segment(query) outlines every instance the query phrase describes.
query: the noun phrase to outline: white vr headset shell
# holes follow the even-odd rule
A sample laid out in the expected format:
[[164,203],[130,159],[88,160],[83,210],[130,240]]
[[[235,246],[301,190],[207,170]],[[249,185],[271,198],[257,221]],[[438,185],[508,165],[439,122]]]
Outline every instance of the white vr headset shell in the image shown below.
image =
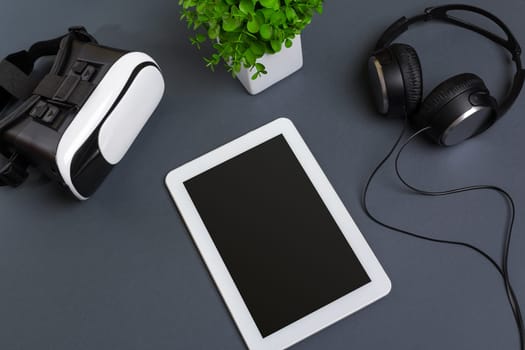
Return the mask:
[[[19,186],[27,177],[27,169],[31,164],[49,177],[63,184],[78,199],[85,200],[93,194],[115,165],[120,162],[161,100],[166,85],[156,62],[149,55],[139,52],[131,52],[98,44],[95,38],[83,27],[71,27],[66,34],[56,38],[35,43],[29,49],[13,53],[0,61],[0,143],[0,185]],[[54,61],[48,73],[37,81],[30,77],[38,58],[54,56]]]
[[[125,54],[114,63],[89,97],[65,131],[59,142],[56,154],[56,163],[58,171],[65,184],[77,199],[83,200],[87,199],[103,180],[112,167],[121,160],[135,139],[158,105],[164,93],[165,83],[158,66],[150,56],[139,52],[131,52]],[[76,179],[73,174],[73,167],[76,157],[88,148],[90,152],[90,159],[82,166],[92,168],[81,170],[87,175]]]

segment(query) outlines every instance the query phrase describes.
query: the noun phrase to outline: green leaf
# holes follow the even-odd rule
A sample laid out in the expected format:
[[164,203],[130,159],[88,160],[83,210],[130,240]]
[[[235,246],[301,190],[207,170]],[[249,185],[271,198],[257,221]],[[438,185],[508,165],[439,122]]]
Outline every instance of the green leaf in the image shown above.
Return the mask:
[[198,41],[196,42],[202,43],[206,40],[206,36],[202,34],[198,33],[200,34],[197,34],[195,38]]
[[263,21],[261,22],[265,22],[269,21],[272,15],[275,11],[272,9],[266,8],[262,8],[256,12],[256,15],[260,16],[261,13],[263,17]]
[[189,1],[184,1],[183,6],[184,9],[187,9],[196,5],[196,2],[193,0],[187,0]]
[[220,26],[216,25],[214,27],[210,27],[208,30],[208,37],[212,40],[214,40],[218,38],[220,33]]
[[255,12],[255,18],[258,20],[259,24],[265,23],[267,19],[264,14],[266,10],[269,10],[270,12],[270,14],[268,18],[268,20],[271,15],[272,10],[266,9],[260,9]]
[[248,22],[247,24],[247,28],[250,33],[255,33],[259,32],[260,27],[259,23],[255,17],[254,19]]
[[270,40],[272,37],[273,33],[273,29],[270,25],[265,23],[266,24],[261,25],[259,30],[260,32],[261,38],[265,40]]
[[241,0],[239,4],[239,10],[245,14],[249,14],[254,13],[254,10],[255,6],[252,0]]
[[201,2],[197,4],[196,8],[196,12],[199,13],[204,13],[205,9],[207,5],[207,3],[205,2]]
[[261,0],[259,1],[262,6],[266,8],[274,9],[278,9],[279,7],[279,0]]
[[197,49],[200,49],[200,43],[194,38],[190,38],[190,41],[193,46],[197,47]]
[[219,3],[216,3],[213,9],[214,14],[218,17],[222,17],[223,14],[228,12],[229,7],[228,6],[226,3],[222,2],[217,2]]
[[255,68],[252,78],[256,79],[267,73],[266,68],[256,61],[267,53],[278,52],[293,45],[293,37],[301,33],[312,20],[315,13],[322,13],[324,0],[175,0],[181,8],[180,17],[195,33],[190,39],[192,44],[198,48],[209,39],[214,50],[205,61],[207,66],[212,70],[221,62],[225,64],[227,70],[233,74],[242,67]]
[[247,68],[250,67],[254,66],[256,62],[256,57],[254,53],[249,49],[247,49],[244,54],[245,60],[246,60]]
[[225,32],[233,32],[239,28],[242,24],[242,23],[239,19],[231,17],[228,17],[223,20],[223,24],[222,26]]
[[281,11],[277,11],[273,13],[270,18],[270,23],[275,26],[279,26],[285,23],[286,22],[286,18],[285,14]]
[[264,55],[265,51],[265,45],[262,43],[258,41],[253,41],[250,46],[250,50],[258,57],[260,57]]
[[255,65],[256,73],[252,75],[251,79],[254,80],[261,76],[261,74],[267,74],[267,73],[266,69],[264,65],[260,63],[255,63]]
[[281,43],[284,42],[286,36],[285,35],[284,31],[277,26],[278,27],[274,27],[273,40],[279,40]]
[[233,71],[237,73],[240,72],[241,66],[242,65],[238,62],[234,63],[232,67],[233,67]]
[[272,40],[270,43],[272,48],[274,51],[275,52],[279,52],[281,49],[282,44],[281,41],[277,40]]
[[298,18],[297,14],[293,8],[291,7],[287,7],[285,10],[286,17],[289,22],[293,22]]
[[233,17],[244,17],[244,15],[237,6],[233,5],[230,9],[231,15]]

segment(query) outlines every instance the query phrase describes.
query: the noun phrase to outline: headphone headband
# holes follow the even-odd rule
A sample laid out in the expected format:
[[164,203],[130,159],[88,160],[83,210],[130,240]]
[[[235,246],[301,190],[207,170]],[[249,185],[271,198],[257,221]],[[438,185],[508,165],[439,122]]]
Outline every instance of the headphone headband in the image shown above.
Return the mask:
[[[507,26],[498,17],[487,11],[480,8],[468,5],[456,4],[427,8],[423,14],[408,18],[402,17],[391,25],[382,35],[376,44],[375,51],[378,51],[389,46],[392,42],[409,29],[411,25],[421,22],[426,22],[435,20],[451,24],[478,33],[509,51],[516,66],[517,72],[514,77],[512,86],[502,103],[499,106],[498,112],[499,116],[503,116],[514,103],[522,89],[525,79],[525,71],[522,67],[521,56],[521,48],[515,37]],[[492,21],[504,32],[507,37],[506,40],[500,36],[468,22],[450,15],[448,12],[456,10],[470,12],[478,14]]]

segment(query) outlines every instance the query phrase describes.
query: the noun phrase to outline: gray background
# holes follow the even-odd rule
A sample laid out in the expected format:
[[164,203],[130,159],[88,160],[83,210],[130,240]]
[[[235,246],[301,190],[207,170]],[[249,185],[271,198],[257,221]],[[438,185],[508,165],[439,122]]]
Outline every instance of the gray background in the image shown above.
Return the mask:
[[[168,171],[284,114],[293,120],[393,281],[393,290],[388,297],[296,345],[295,349],[518,349],[517,333],[500,278],[493,267],[468,250],[415,240],[382,228],[371,222],[360,207],[359,194],[370,171],[392,144],[401,127],[401,121],[379,118],[370,106],[364,65],[368,51],[382,30],[401,15],[414,15],[433,3],[408,0],[327,1],[323,16],[317,16],[303,34],[304,69],[258,96],[252,98],[223,68],[213,74],[204,67],[201,56],[211,52],[206,48],[199,52],[189,45],[187,27],[179,21],[177,0],[115,1],[22,0],[3,2],[0,14],[1,56],[27,47],[33,42],[62,34],[69,25],[84,24],[103,44],[149,52],[163,68],[168,88],[160,106],[128,154],[92,199],[82,203],[74,201],[49,181],[35,174],[19,189],[0,188],[0,349],[244,349],[244,344],[163,184]],[[525,165],[522,159],[525,98],[519,100],[506,119],[480,137],[451,149],[441,149],[421,140],[415,143],[404,157],[403,168],[410,181],[433,190],[485,182],[502,186],[514,195],[518,209],[510,272],[519,298],[525,306],[525,258],[520,249],[525,243],[523,214],[525,210]],[[472,193],[444,199],[422,198],[403,190],[390,167],[381,173],[371,193],[371,209],[388,222],[441,238],[458,239],[481,246],[499,260],[507,211],[504,200],[492,192]],[[482,75],[496,96],[501,96],[512,72],[507,57],[499,48],[474,34],[440,24],[429,24],[405,35],[402,40],[415,45],[423,62],[426,93],[447,76],[468,71]],[[499,14],[525,45],[524,0],[483,1],[466,1]]]

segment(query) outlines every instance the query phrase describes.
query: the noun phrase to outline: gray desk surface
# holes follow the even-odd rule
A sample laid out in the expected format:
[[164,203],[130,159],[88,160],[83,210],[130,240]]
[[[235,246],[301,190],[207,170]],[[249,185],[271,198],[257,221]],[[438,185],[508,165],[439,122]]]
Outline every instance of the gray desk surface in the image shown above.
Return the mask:
[[[103,44],[149,52],[162,66],[168,86],[162,103],[128,154],[91,201],[77,203],[44,178],[35,175],[20,189],[0,189],[0,349],[243,349],[243,342],[163,184],[168,171],[281,115],[291,117],[392,279],[393,289],[388,297],[296,345],[296,349],[518,349],[518,337],[501,281],[494,269],[473,253],[460,248],[435,245],[399,235],[373,224],[360,208],[359,195],[368,173],[392,144],[401,127],[400,121],[380,119],[370,108],[364,64],[367,52],[382,30],[399,16],[415,14],[431,3],[412,0],[327,1],[324,15],[316,17],[303,36],[304,69],[259,96],[252,97],[222,69],[213,74],[203,66],[201,56],[209,51],[198,52],[189,45],[187,27],[180,22],[177,0],[22,1],[5,2],[0,13],[1,56],[29,46],[32,42],[61,34],[69,25],[85,24]],[[489,182],[505,187],[515,196],[518,212],[510,268],[516,291],[525,308],[525,257],[519,248],[524,246],[525,168],[522,153],[525,146],[525,96],[521,97],[506,119],[482,136],[453,149],[442,149],[420,140],[410,149],[402,164],[412,182],[433,189]],[[426,234],[478,244],[499,260],[507,211],[504,200],[494,193],[472,193],[445,199],[422,198],[406,192],[395,179],[392,167],[382,172],[371,194],[372,209],[387,221]],[[474,35],[445,25],[428,25],[405,35],[404,40],[416,46],[422,59],[427,92],[448,75],[469,71],[482,75],[496,95],[501,95],[512,69],[499,48]],[[525,46],[524,0],[467,0],[501,16]]]

